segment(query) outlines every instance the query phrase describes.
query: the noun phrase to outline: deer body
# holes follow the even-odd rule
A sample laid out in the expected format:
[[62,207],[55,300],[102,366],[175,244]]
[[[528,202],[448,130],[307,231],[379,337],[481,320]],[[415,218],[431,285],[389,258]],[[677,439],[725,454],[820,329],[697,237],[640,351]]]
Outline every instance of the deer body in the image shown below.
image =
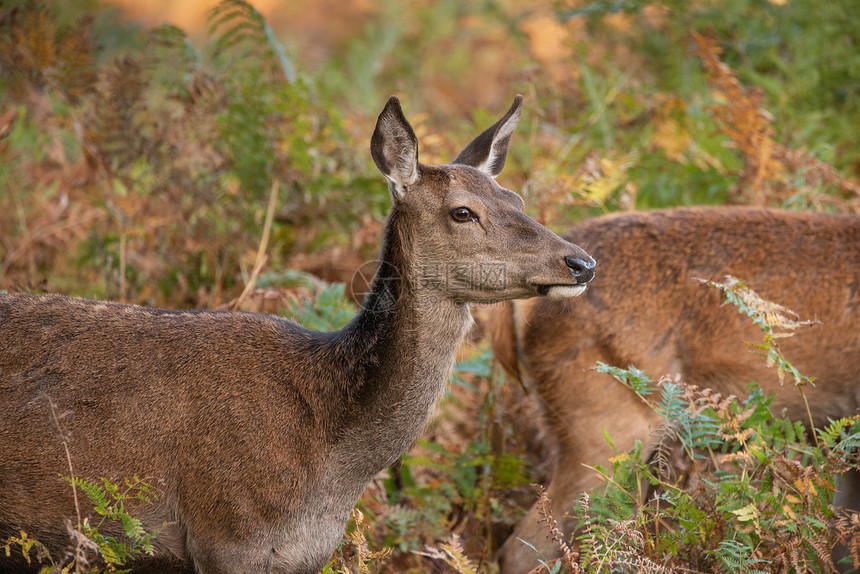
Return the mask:
[[[804,318],[822,322],[779,341],[784,354],[803,374],[815,378],[815,387],[805,389],[815,425],[826,425],[830,419],[855,415],[860,407],[860,217],[733,207],[707,207],[604,216],[578,225],[564,237],[584,247],[599,261],[595,280],[585,296],[573,302],[533,301],[505,305],[493,318],[493,347],[504,366],[515,371],[521,361],[524,377],[537,390],[559,452],[548,492],[555,516],[569,535],[574,524],[562,517],[574,505],[579,494],[601,484],[597,474],[582,464],[612,467],[608,460],[614,454],[602,435],[605,428],[620,452],[630,449],[638,438],[646,444],[659,420],[628,388],[591,368],[599,361],[619,367],[636,366],[655,376],[680,375],[685,382],[741,397],[748,396],[747,384],[756,380],[766,395],[774,395],[773,412],[808,424],[809,420],[800,394],[789,379],[781,386],[775,370],[743,342],[761,342],[762,332],[733,306],[721,306],[722,294],[695,279],[722,281],[727,273],[743,280],[763,298],[784,305]],[[559,553],[540,530],[538,510],[533,507],[500,550],[503,573],[525,572],[537,564],[536,553],[515,538],[526,540],[550,557]],[[858,507],[856,502],[843,500],[845,506]]]
[[[480,298],[493,300],[540,295],[565,298],[583,292],[595,264],[583,250],[561,239],[523,214],[521,199],[495,183],[522,107],[519,96],[507,114],[468,146],[451,165],[419,165],[416,138],[394,97],[381,113],[370,146],[375,163],[387,179],[394,206],[384,229],[380,268],[361,310],[343,330],[331,333],[311,333],[281,318],[245,313],[161,310],[53,296],[0,295],[0,445],[0,538],[22,530],[57,550],[69,542],[62,519],[75,517],[71,488],[59,475],[70,475],[63,446],[67,443],[76,476],[91,480],[144,476],[162,491],[156,503],[131,509],[148,530],[160,530],[155,540],[156,556],[202,573],[319,572],[338,542],[352,507],[370,480],[405,451],[422,430],[442,390],[457,347],[471,322],[467,302]],[[505,267],[504,280],[476,282],[469,269],[490,265]],[[443,282],[431,281],[440,266],[448,268]]]

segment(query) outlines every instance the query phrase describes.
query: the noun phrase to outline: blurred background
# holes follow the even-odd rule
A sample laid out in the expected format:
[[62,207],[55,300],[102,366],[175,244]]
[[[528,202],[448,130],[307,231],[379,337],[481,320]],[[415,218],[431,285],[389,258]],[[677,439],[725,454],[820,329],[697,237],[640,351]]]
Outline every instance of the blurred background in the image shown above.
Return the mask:
[[522,194],[532,215],[559,231],[578,219],[606,211],[697,203],[761,203],[811,209],[854,209],[860,145],[855,134],[860,112],[860,18],[848,0],[613,1],[405,0],[211,2],[155,0],[75,1],[36,3],[5,0],[0,21],[0,136],[0,288],[40,289],[159,305],[215,307],[237,296],[253,272],[271,190],[275,197],[266,271],[305,270],[327,280],[348,281],[361,262],[373,259],[388,201],[384,184],[371,163],[367,147],[376,115],[389,95],[398,94],[418,135],[423,163],[444,162],[506,110],[516,92],[526,97],[526,109],[501,183]]
[[[795,209],[856,212],[860,203],[860,13],[853,0],[317,0],[200,1],[196,0],[73,0],[34,2],[4,0],[0,6],[0,289],[53,292],[168,307],[237,308],[282,313],[318,330],[339,327],[354,313],[352,275],[365,261],[374,261],[389,200],[385,184],[370,160],[369,142],[376,117],[390,94],[398,95],[418,137],[422,163],[447,163],[469,141],[504,113],[517,93],[524,94],[526,108],[499,183],[523,195],[528,213],[560,233],[580,219],[616,210],[719,203],[769,205]],[[551,455],[541,441],[535,408],[516,385],[503,385],[484,343],[476,340],[464,349],[449,396],[421,444],[388,477],[375,482],[362,504],[370,548],[394,547],[379,571],[422,571],[431,559],[410,553],[457,532],[477,569],[485,571],[498,544],[535,496],[528,483],[542,478]]]

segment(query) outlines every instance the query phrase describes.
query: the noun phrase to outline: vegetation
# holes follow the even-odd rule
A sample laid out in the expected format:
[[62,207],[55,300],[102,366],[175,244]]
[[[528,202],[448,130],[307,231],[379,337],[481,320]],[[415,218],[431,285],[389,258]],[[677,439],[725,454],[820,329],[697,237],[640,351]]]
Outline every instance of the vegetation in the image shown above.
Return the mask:
[[[853,132],[860,123],[860,16],[850,0],[605,0],[586,1],[370,0],[348,3],[289,2],[291,19],[266,18],[242,0],[226,0],[213,8],[199,30],[138,25],[96,0],[54,1],[4,0],[0,13],[0,289],[40,290],[168,307],[237,308],[284,314],[313,329],[336,329],[354,312],[353,295],[364,288],[357,270],[375,257],[389,196],[366,151],[375,116],[388,94],[400,93],[422,145],[422,162],[446,162],[478,130],[489,124],[518,91],[527,97],[526,111],[500,182],[524,195],[529,213],[559,231],[577,220],[607,211],[701,203],[751,203],[798,209],[857,212],[860,202],[860,143]],[[828,571],[829,543],[841,536],[857,556],[856,517],[834,514],[825,501],[834,476],[848,467],[846,449],[855,445],[853,421],[838,421],[818,434],[773,416],[758,390],[741,402],[715,397],[678,381],[648,382],[635,372],[623,375],[667,421],[667,431],[695,470],[682,485],[669,465],[646,466],[640,451],[619,454],[605,491],[582,500],[582,536],[561,562],[546,564],[546,570]],[[478,339],[465,344],[447,395],[420,443],[366,491],[328,572],[492,571],[492,554],[531,502],[550,462],[533,397],[495,372],[486,344]],[[102,494],[126,495],[94,477],[72,478],[98,511]],[[789,358],[772,355],[773,346],[763,351],[793,378]],[[123,499],[107,497],[104,516],[122,508]],[[15,543],[28,551],[39,546],[23,533]],[[658,497],[638,491],[639,478],[646,478]],[[80,519],[77,530],[95,540]]]
[[[849,550],[848,564],[857,563],[860,546],[859,514],[832,507],[835,477],[858,467],[854,454],[860,441],[858,417],[836,420],[809,439],[806,425],[775,417],[769,407],[772,397],[765,397],[754,383],[750,385],[751,395],[743,401],[665,377],[654,383],[646,374],[634,368],[626,370],[600,364],[597,370],[610,374],[633,391],[663,419],[652,460],[646,460],[641,442],[630,453],[620,453],[613,460],[613,469],[595,469],[608,480],[604,492],[583,495],[577,514],[583,518],[578,552],[560,541],[571,572],[632,568],[639,572],[835,572],[830,551],[839,543]],[[764,329],[764,342],[755,346],[780,373],[791,373],[800,392],[812,381],[798,373],[783,355],[776,340],[811,322],[797,320],[791,311],[762,299],[742,283],[730,276],[725,284],[716,284],[726,292],[726,299]]]
[[[102,517],[97,524],[91,524],[88,515],[81,519],[79,512],[77,524],[68,519],[66,525],[70,539],[69,551],[63,556],[52,556],[42,543],[28,535],[25,531],[0,542],[7,557],[19,551],[27,563],[38,567],[41,573],[60,574],[101,571],[117,574],[129,571],[121,567],[133,559],[152,552],[152,540],[157,533],[145,532],[141,523],[125,506],[130,501],[138,501],[149,504],[156,498],[154,487],[136,477],[125,480],[124,488],[105,479],[99,484],[78,478],[68,479],[73,488],[76,500],[78,488],[89,500],[95,513]],[[120,524],[126,538],[120,539],[106,535],[98,529],[113,522]]]

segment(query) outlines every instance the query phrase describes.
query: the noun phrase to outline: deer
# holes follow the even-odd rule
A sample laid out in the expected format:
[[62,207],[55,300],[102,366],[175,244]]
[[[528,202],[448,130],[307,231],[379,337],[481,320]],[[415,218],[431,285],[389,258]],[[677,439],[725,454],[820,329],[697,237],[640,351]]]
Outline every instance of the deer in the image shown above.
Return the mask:
[[[137,474],[159,487],[158,499],[134,509],[146,530],[158,530],[150,560],[170,563],[201,574],[254,573],[316,573],[325,565],[342,535],[351,510],[370,481],[402,455],[422,431],[444,387],[458,346],[472,323],[469,302],[542,296],[558,300],[581,295],[592,278],[595,261],[581,248],[561,238],[525,214],[521,197],[495,182],[506,162],[509,141],[522,113],[522,96],[517,96],[505,116],[470,142],[449,165],[419,164],[417,138],[394,95],[380,112],[370,143],[371,158],[387,182],[392,206],[383,229],[378,269],[359,311],[340,332],[310,332],[283,318],[260,314],[199,310],[166,310],[54,295],[0,294],[0,445],[0,538],[23,530],[55,551],[69,540],[63,520],[76,513],[67,476],[117,481]],[[108,536],[123,534],[106,526]]]
[[[649,438],[660,420],[629,388],[592,368],[599,362],[625,368],[632,365],[654,376],[679,376],[688,383],[743,398],[751,381],[757,381],[766,396],[775,395],[772,411],[809,424],[801,393],[789,382],[781,384],[775,369],[744,343],[762,341],[762,331],[734,307],[721,305],[721,292],[700,280],[723,282],[727,274],[740,279],[763,298],[783,305],[803,318],[820,322],[779,341],[784,355],[806,376],[814,377],[814,387],[805,388],[815,426],[827,425],[829,420],[856,414],[860,405],[860,216],[785,211],[763,208],[717,206],[617,213],[580,222],[562,237],[585,248],[600,264],[586,294],[574,301],[533,300],[501,303],[489,317],[488,335],[497,360],[508,373],[534,391],[545,415],[548,440],[556,451],[547,493],[561,530],[569,537],[577,525],[568,514],[581,494],[603,483],[591,466],[610,468],[609,458],[615,454],[603,436],[607,431],[619,453],[631,449],[638,438],[648,451]],[[527,513],[497,553],[504,574],[526,572],[538,565],[538,554],[520,541],[527,541],[548,557],[559,557],[559,550],[540,528],[540,511],[537,505]],[[836,496],[836,504],[858,510],[860,479],[847,472]]]

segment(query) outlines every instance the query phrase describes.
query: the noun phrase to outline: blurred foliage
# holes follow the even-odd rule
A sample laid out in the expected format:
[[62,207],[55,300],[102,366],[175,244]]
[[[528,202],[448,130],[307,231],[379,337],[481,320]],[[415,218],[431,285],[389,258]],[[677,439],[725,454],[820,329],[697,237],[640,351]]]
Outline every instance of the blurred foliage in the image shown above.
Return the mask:
[[[444,163],[507,108],[514,93],[526,95],[526,108],[500,183],[523,194],[529,213],[560,232],[578,219],[613,210],[704,203],[753,203],[804,209],[857,212],[860,142],[853,132],[860,123],[860,16],[852,0],[537,0],[526,4],[512,0],[368,0],[283,3],[268,19],[242,0],[222,1],[195,30],[131,24],[120,9],[91,0],[54,1],[3,0],[0,17],[0,289],[49,291],[172,307],[223,307],[233,302],[242,309],[284,314],[313,329],[341,327],[355,311],[350,280],[363,262],[374,260],[389,196],[369,157],[368,144],[376,115],[389,94],[399,93],[418,138],[423,163]],[[542,442],[534,398],[494,377],[488,352],[480,345],[464,349],[454,383],[421,443],[367,491],[332,571],[419,571],[441,569],[491,571],[492,555],[534,497],[527,483],[545,478],[550,452]],[[277,193],[265,268],[256,276],[257,249],[272,187]]]
[[[87,0],[41,3],[6,0],[0,14],[0,190],[0,287],[43,289],[156,304],[215,307],[231,297],[248,280],[267,189],[278,184],[278,212],[272,232],[270,269],[302,268],[330,280],[346,281],[362,261],[372,260],[388,200],[365,151],[376,112],[390,92],[403,94],[426,163],[445,162],[504,109],[515,91],[527,94],[527,109],[502,182],[524,194],[531,213],[555,228],[602,211],[695,203],[750,202],[820,209],[856,209],[859,147],[851,127],[860,121],[860,17],[847,0],[819,4],[809,0],[539,2],[527,7],[511,1],[366,1],[344,6],[342,15],[324,14],[326,3],[291,12],[296,22],[277,32],[249,3],[228,0],[211,9],[199,39],[170,24],[152,29],[126,23],[118,10]],[[329,18],[335,39],[306,65],[297,49],[310,43],[302,23]]]
[[[137,34],[126,50],[106,55],[89,16],[62,26],[50,8],[29,4],[4,11],[0,32],[0,61],[3,67],[3,109],[12,113],[3,152],[2,274],[5,286],[57,289],[67,292],[140,301],[211,306],[242,279],[264,214],[265,197],[273,182],[279,185],[280,221],[273,234],[272,249],[288,254],[328,241],[337,229],[340,242],[349,243],[344,233],[366,221],[368,204],[380,218],[383,204],[372,199],[365,159],[357,160],[343,129],[343,119],[333,105],[320,105],[311,82],[292,78],[292,65],[265,22],[250,5],[237,1],[223,3],[210,13],[210,39],[201,51],[190,43],[182,30],[168,26]],[[358,192],[364,198],[360,205],[349,201]]]

